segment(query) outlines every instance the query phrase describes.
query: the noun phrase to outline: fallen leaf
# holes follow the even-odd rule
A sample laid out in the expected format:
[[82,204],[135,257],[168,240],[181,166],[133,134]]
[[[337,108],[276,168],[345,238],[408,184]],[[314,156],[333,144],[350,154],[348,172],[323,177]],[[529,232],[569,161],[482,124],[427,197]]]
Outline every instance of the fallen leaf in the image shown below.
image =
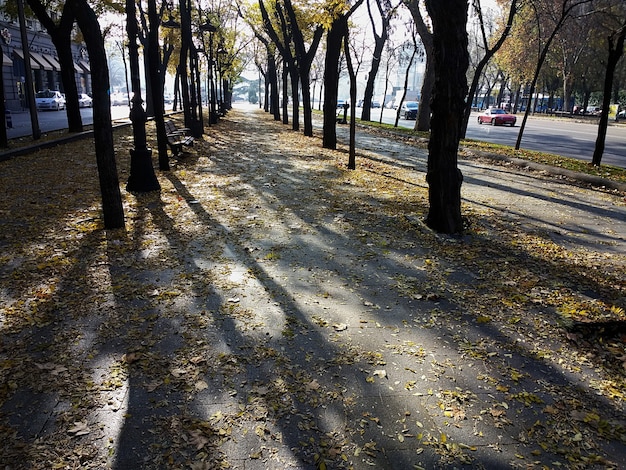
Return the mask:
[[90,433],[90,431],[88,425],[84,422],[74,422],[74,427],[70,428],[67,432],[77,437],[78,436],[86,435]]

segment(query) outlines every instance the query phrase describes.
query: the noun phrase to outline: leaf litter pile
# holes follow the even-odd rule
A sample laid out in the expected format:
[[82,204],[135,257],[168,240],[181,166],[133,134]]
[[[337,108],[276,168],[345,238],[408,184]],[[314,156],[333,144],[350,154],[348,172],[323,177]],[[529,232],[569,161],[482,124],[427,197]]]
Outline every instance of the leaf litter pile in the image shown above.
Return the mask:
[[[589,243],[587,236],[554,237],[554,231],[530,222],[504,202],[468,191],[463,210],[469,225],[463,238],[437,237],[419,222],[427,212],[427,189],[423,170],[425,149],[360,131],[362,140],[372,139],[381,150],[360,150],[356,171],[346,170],[347,153],[322,149],[319,137],[306,139],[258,112],[234,110],[197,142],[188,156],[172,162],[172,172],[157,172],[162,192],[135,196],[123,191],[126,230],[103,231],[93,143],[85,140],[0,163],[0,182],[5,192],[0,204],[0,460],[6,469],[125,468],[526,468],[623,468],[626,463],[626,421],[623,416],[626,387],[624,246],[610,230],[599,235],[601,243]],[[623,214],[624,196],[565,185],[572,198],[607,218],[613,209]],[[127,181],[132,131],[116,130],[116,149],[121,185]],[[408,164],[403,155],[421,159],[421,164]],[[531,181],[550,181],[545,175],[531,175]]]

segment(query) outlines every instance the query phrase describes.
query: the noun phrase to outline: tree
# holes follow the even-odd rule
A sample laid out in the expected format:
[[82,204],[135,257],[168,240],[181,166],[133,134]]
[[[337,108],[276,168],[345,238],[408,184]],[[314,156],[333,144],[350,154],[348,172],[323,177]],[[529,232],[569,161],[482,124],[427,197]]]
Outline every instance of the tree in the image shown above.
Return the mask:
[[352,103],[353,110],[350,114],[349,141],[349,154],[348,169],[352,170],[356,169],[356,143],[355,138],[356,132],[356,124],[355,105],[357,93],[356,81],[357,71],[353,65],[350,48],[349,28],[343,40],[344,46],[344,54],[346,59],[347,67],[350,79],[350,103]]
[[[300,82],[303,102],[304,118],[304,135],[309,136],[313,136],[311,99],[310,92],[310,72],[312,63],[319,44],[323,34],[323,29],[320,25],[316,25],[310,44],[309,49],[307,50],[304,36],[300,27],[296,13],[291,0],[284,0],[285,8],[289,18],[295,52],[296,65],[298,68],[298,74]],[[293,93],[297,96],[297,90]]]
[[336,117],[338,86],[340,71],[339,65],[342,47],[342,42],[348,33],[348,19],[365,0],[358,0],[351,6],[341,3],[329,9],[325,25],[328,29],[327,31],[326,52],[324,64],[324,102],[323,113],[324,117],[323,130],[323,148],[336,149]]
[[337,100],[339,77],[339,64],[342,47],[342,42],[348,33],[348,13],[338,14],[332,22],[327,34],[327,41],[324,72],[323,139],[323,147],[329,149],[336,149],[337,140],[336,137],[336,122]]
[[[394,16],[399,5],[392,5],[391,0],[367,0],[367,7],[374,38],[374,49],[372,55],[371,65],[364,93],[363,104],[361,119],[367,121],[371,121],[371,107],[374,91],[374,86],[380,65],[383,51],[386,42],[389,36],[391,19]],[[377,21],[374,17],[371,10],[371,1],[375,2],[380,18],[381,31],[379,35],[376,27]]]
[[[242,5],[238,5],[238,13],[240,17],[244,19],[252,31],[256,39],[262,44],[265,51],[265,59],[267,63],[264,75],[266,83],[266,106],[269,107],[269,111],[273,116],[275,121],[281,121],[277,65],[276,58],[276,46],[264,32],[265,30],[263,20],[260,9],[250,7],[244,10]],[[261,65],[257,63],[257,67],[261,70]]]
[[515,15],[517,11],[517,0],[511,0],[507,21],[500,35],[490,48],[489,44],[494,40],[486,35],[485,20],[481,5],[480,0],[474,0],[474,8],[478,17],[482,43],[484,50],[484,55],[477,64],[469,90],[468,97],[465,109],[462,130],[462,136],[464,138],[471,113],[473,101],[483,70],[487,64],[504,43],[511,29]]
[[530,2],[534,12],[538,30],[538,36],[543,44],[540,48],[535,70],[528,92],[529,99],[520,128],[516,142],[515,149],[519,151],[523,134],[528,117],[531,110],[530,101],[534,94],[537,82],[543,65],[553,40],[565,22],[572,17],[572,15],[578,11],[582,12],[582,8],[585,4],[589,4],[592,0],[534,0]]
[[122,228],[125,226],[123,209],[115,158],[110,108],[109,89],[109,78],[107,61],[103,39],[97,16],[86,0],[68,0],[85,40],[90,60],[92,77],[94,141],[103,207],[104,223],[106,229]]
[[623,2],[619,2],[609,6],[600,13],[607,24],[607,28],[610,32],[607,37],[608,55],[605,77],[603,96],[602,108],[598,130],[598,134],[592,160],[592,165],[599,166],[601,163],[601,159],[604,151],[608,121],[608,115],[614,76],[617,65],[624,53],[624,48],[626,36],[626,8]]
[[146,82],[151,85],[146,87],[146,92],[151,94],[150,99],[154,113],[154,118],[157,135],[157,144],[159,167],[160,171],[166,171],[170,170],[167,149],[167,138],[164,119],[164,100],[163,96],[164,84],[164,80],[159,43],[159,27],[163,14],[163,8],[158,12],[155,0],[148,0],[148,20],[149,28],[147,32],[147,52],[145,55],[147,59],[146,64],[147,73]]
[[71,40],[75,18],[73,10],[70,7],[70,2],[66,2],[62,9],[62,13],[59,19],[56,23],[49,14],[49,5],[39,0],[27,0],[30,7],[33,12],[49,34],[58,54],[58,61],[61,67],[60,72],[66,99],[66,111],[68,122],[68,132],[83,132],[83,127],[78,98],[78,91],[75,79],[74,64],[71,47]]
[[414,21],[416,30],[422,42],[424,49],[425,61],[425,66],[424,79],[422,85],[418,110],[418,114],[416,119],[415,130],[420,131],[427,131],[430,129],[431,111],[430,103],[435,79],[434,70],[434,49],[432,33],[421,12],[419,0],[402,0],[409,10]]
[[[0,147],[5,148],[9,147],[8,146],[7,126],[6,113],[5,101],[4,84],[3,75],[4,74],[0,73],[0,120],[1,118],[0,127]],[[0,63],[3,63],[3,51],[0,47]],[[5,118],[1,119],[3,115]]]
[[[411,47],[406,42],[401,49],[400,54],[405,55],[405,48],[410,48],[409,60],[405,72],[404,84],[402,97],[401,97],[400,101],[396,103],[397,107],[396,112],[396,116],[394,124],[394,127],[398,127],[398,123],[399,121],[402,108],[402,104],[405,100],[407,91],[410,71],[415,58],[419,50],[416,35],[414,24],[410,29],[412,41]],[[419,112],[419,105],[418,110]]]
[[467,0],[426,0],[426,6],[432,22],[435,78],[431,108],[432,113],[427,176],[429,187],[429,212],[426,218],[427,225],[437,232],[451,234],[462,232],[461,201],[460,193],[463,177],[457,165],[457,155],[466,96],[468,91],[466,73],[469,65],[468,46],[468,38],[466,28],[468,13]]
[[281,4],[276,1],[271,17],[263,0],[259,2],[265,30],[269,37],[276,46],[283,60],[283,121],[286,125],[288,121],[288,116],[286,107],[288,94],[287,93],[288,87],[287,76],[291,77],[292,97],[292,129],[296,131],[299,130],[299,96],[298,92],[299,74],[294,54],[291,47],[292,37],[293,32],[289,25]]

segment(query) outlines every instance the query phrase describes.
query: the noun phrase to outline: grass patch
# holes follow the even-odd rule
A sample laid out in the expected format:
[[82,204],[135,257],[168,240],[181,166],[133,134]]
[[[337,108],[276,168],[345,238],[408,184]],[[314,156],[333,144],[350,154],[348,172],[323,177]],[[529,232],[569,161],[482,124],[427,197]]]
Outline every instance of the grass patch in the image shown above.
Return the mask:
[[495,153],[509,157],[522,159],[551,166],[557,167],[573,171],[605,178],[619,182],[626,183],[626,169],[624,169],[609,165],[593,166],[587,161],[541,152],[522,149],[518,150],[508,146],[472,140],[463,140],[461,144],[465,148]]
[[[591,175],[597,176],[626,184],[626,169],[621,168],[609,165],[593,166],[590,162],[582,160],[536,151],[522,149],[517,151],[512,147],[498,144],[468,139],[461,141],[461,147],[480,151],[489,152],[508,157],[521,159]],[[377,129],[395,133],[399,135],[408,136],[420,139],[429,139],[429,132],[418,132],[412,129],[396,127],[390,124],[381,124],[377,122],[368,122],[357,119],[357,123],[364,125],[373,129]]]

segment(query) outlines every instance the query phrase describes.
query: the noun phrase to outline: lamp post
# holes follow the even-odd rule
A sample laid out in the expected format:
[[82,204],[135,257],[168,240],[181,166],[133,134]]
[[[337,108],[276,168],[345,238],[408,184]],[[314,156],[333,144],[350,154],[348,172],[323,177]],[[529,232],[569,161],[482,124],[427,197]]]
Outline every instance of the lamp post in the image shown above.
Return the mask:
[[214,64],[213,55],[213,34],[218,30],[215,26],[209,22],[207,22],[199,26],[200,31],[205,32],[209,32],[209,60],[208,58],[209,66],[209,79],[210,83],[209,98],[209,125],[217,123],[217,116],[215,102],[215,91],[213,71]]
[[130,119],[132,123],[134,148],[130,150],[131,158],[130,172],[126,189],[130,192],[146,192],[160,190],[160,185],[155,175],[152,160],[152,151],[147,146],[145,125],[147,117],[142,105],[139,70],[139,63],[137,39],[138,31],[135,2],[134,0],[126,0],[127,24],[127,32],[129,40],[129,56],[131,79],[131,86],[133,93],[133,97],[131,101]]

